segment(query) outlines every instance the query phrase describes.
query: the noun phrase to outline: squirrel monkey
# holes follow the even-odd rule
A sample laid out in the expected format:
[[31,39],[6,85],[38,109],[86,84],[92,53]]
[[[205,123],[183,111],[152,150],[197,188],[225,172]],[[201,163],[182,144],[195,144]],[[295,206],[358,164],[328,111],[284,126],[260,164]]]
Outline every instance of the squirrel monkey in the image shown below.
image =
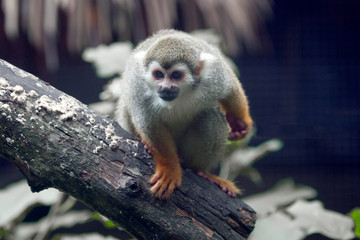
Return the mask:
[[243,138],[249,131],[252,126],[252,121],[249,111],[248,102],[241,84],[226,62],[218,49],[201,40],[194,38],[186,33],[174,30],[162,30],[144,41],[135,49],[127,64],[121,80],[121,94],[117,108],[116,119],[125,130],[140,137],[151,153],[156,164],[156,171],[149,181],[152,186],[150,190],[155,197],[165,199],[171,195],[175,188],[181,186],[182,176],[181,161],[187,167],[195,171],[201,176],[217,185],[229,195],[233,197],[240,192],[233,183],[208,173],[211,167],[215,165],[223,156],[227,139],[236,140]]

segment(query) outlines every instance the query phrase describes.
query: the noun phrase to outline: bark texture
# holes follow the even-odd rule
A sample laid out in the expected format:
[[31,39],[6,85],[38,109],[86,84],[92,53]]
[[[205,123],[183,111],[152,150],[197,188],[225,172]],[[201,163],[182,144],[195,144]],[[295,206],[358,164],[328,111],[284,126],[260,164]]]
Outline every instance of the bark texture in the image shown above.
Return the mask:
[[229,197],[215,185],[197,176],[189,170],[184,169],[183,183],[168,201],[157,200],[151,197],[148,190],[150,186],[148,181],[154,170],[154,163],[139,141],[122,129],[116,122],[105,116],[97,115],[83,104],[32,75],[0,59],[0,156],[15,164],[27,179],[32,191],[40,191],[46,188],[53,187],[70,194],[90,207],[123,226],[129,232],[139,239],[246,239],[255,226],[256,214],[251,208],[239,199]]

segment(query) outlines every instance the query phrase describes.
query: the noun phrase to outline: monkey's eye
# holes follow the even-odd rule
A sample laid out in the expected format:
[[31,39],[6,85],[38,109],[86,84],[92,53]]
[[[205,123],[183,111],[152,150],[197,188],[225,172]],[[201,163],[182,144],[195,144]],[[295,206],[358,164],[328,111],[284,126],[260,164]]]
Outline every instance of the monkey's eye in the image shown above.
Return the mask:
[[153,73],[153,76],[157,79],[163,79],[164,78],[164,74],[160,71],[159,70],[155,70]]
[[183,73],[179,71],[176,71],[172,72],[172,73],[170,77],[173,79],[178,80],[182,78],[183,77]]

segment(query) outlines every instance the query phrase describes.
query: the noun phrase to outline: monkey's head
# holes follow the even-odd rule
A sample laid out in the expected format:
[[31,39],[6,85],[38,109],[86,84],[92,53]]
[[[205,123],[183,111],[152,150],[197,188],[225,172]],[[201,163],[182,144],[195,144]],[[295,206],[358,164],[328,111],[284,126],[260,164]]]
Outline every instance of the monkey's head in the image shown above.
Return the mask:
[[157,41],[157,42],[146,51],[138,54],[143,56],[142,57],[146,75],[145,79],[156,93],[158,97],[164,101],[169,102],[182,98],[183,99],[191,98],[200,82],[200,76],[204,66],[204,61],[202,58],[202,52],[201,45],[195,43],[185,38],[167,37]]
[[162,67],[156,60],[149,65],[149,73],[151,73],[151,80],[157,89],[156,91],[158,95],[162,100],[167,101],[172,101],[178,97],[181,92],[185,91],[186,85],[190,84],[193,80],[187,66],[181,63],[170,66],[167,68]]

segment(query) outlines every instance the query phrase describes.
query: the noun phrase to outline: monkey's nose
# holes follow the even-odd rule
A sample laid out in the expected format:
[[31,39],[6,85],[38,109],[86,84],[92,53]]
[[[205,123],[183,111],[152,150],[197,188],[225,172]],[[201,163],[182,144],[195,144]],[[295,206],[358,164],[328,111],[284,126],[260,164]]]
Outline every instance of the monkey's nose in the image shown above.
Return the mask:
[[180,91],[181,90],[177,87],[173,86],[170,88],[159,88],[157,92],[160,98],[164,100],[165,101],[171,101],[175,99],[178,95]]

